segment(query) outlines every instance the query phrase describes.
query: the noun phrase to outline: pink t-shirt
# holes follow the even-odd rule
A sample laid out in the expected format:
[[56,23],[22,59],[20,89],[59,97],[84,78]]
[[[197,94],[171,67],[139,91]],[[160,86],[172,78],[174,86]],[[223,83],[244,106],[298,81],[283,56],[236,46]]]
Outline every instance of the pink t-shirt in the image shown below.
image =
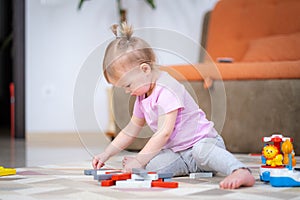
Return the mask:
[[181,151],[190,148],[198,141],[203,138],[214,137],[218,134],[214,128],[214,123],[208,120],[205,114],[191,96],[185,87],[167,73],[162,71],[157,81],[156,85],[151,94],[151,95],[146,98],[143,96],[137,96],[134,106],[133,115],[139,118],[144,118],[153,132],[157,131],[159,116],[178,109],[178,114],[173,132],[164,147],[164,149],[170,149],[175,152]]

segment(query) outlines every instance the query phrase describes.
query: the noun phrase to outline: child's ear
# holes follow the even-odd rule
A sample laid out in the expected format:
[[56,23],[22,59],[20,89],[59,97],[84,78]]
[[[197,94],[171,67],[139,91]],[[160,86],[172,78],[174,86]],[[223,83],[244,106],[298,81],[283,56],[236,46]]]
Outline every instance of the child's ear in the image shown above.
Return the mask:
[[140,65],[140,69],[144,72],[147,73],[151,72],[151,68],[149,64],[145,63],[143,63]]

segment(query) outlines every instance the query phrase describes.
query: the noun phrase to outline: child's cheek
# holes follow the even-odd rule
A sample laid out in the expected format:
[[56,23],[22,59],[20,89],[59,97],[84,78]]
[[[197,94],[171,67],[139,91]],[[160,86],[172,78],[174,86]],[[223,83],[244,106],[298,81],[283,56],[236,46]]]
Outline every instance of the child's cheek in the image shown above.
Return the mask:
[[142,86],[137,88],[133,91],[133,93],[131,94],[136,95],[142,95],[146,93],[147,92],[148,92],[149,87],[147,86]]

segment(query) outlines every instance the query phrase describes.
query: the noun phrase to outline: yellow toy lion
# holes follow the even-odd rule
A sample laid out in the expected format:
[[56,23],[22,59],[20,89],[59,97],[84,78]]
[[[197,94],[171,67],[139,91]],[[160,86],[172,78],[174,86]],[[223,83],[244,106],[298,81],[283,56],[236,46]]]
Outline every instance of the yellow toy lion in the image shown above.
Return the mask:
[[272,166],[272,167],[281,166],[283,165],[282,160],[283,162],[283,157],[281,153],[280,155],[278,148],[276,146],[272,145],[268,145],[264,147],[262,153],[266,159],[266,164]]

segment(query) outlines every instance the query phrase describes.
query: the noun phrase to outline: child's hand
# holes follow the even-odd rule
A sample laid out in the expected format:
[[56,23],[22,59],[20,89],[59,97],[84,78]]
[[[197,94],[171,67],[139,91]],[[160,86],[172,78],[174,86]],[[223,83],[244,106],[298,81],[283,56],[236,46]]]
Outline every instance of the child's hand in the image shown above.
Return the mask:
[[105,165],[105,161],[108,160],[109,157],[108,156],[105,152],[100,154],[99,154],[94,157],[92,163],[94,169],[99,169]]
[[122,163],[123,167],[123,171],[126,172],[132,173],[130,172],[132,172],[132,168],[143,168],[143,167],[140,163],[136,158],[137,157],[131,157],[125,156],[123,159]]

